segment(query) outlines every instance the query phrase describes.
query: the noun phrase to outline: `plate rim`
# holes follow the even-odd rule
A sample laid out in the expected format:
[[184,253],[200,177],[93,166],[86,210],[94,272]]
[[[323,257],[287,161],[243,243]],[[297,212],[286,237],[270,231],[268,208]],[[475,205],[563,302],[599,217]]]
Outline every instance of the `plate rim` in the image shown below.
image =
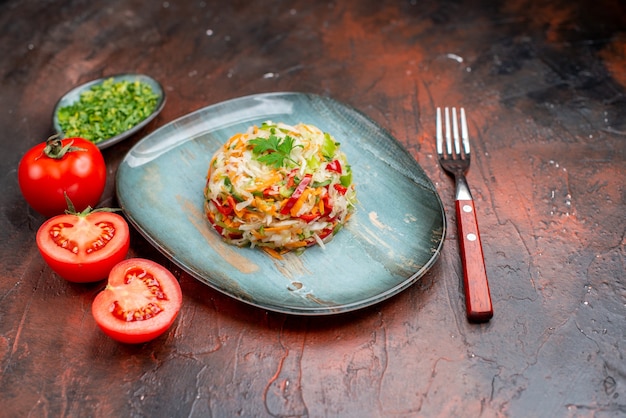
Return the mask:
[[[202,112],[210,112],[211,108],[218,108],[234,102],[274,96],[305,96],[333,102],[361,116],[383,133],[387,139],[391,140],[411,158],[413,163],[422,171],[428,183],[439,208],[441,217],[441,235],[438,240],[436,248],[431,248],[432,253],[428,261],[412,274],[393,286],[365,299],[331,306],[309,307],[275,303],[260,303],[229,291],[212,282],[210,278],[202,277],[194,272],[190,267],[179,261],[175,255],[162,246],[126,208],[118,186],[123,171],[118,169],[115,180],[116,186],[116,197],[127,219],[146,240],[170,261],[193,278],[219,292],[239,302],[265,310],[285,314],[299,316],[327,316],[351,312],[373,306],[386,300],[400,293],[414,284],[424,276],[439,259],[447,235],[448,223],[443,203],[435,185],[418,162],[410,154],[404,145],[379,124],[358,109],[327,96],[323,96],[312,93],[307,93],[288,91],[272,92],[251,94],[228,99],[202,107],[179,117],[163,125],[144,137],[131,147],[121,161],[120,166],[125,163],[131,153],[154,135],[158,135],[160,131]],[[413,179],[403,174],[418,187],[425,187]]]
[[[163,109],[166,103],[167,99],[165,91],[162,85],[154,78],[145,74],[125,72],[102,77],[82,83],[66,91],[56,102],[53,108],[52,119],[52,124],[54,131],[58,134],[64,134],[60,126],[57,115],[61,107],[62,102],[70,96],[78,94],[96,85],[102,84],[107,80],[111,79],[123,81],[124,80],[139,80],[147,82],[153,89],[157,88],[155,92],[159,97],[154,111],[144,119],[129,129],[117,135],[94,144],[101,150],[108,148],[128,138],[136,133],[157,117]],[[64,103],[63,107],[76,102],[75,100],[68,103]]]

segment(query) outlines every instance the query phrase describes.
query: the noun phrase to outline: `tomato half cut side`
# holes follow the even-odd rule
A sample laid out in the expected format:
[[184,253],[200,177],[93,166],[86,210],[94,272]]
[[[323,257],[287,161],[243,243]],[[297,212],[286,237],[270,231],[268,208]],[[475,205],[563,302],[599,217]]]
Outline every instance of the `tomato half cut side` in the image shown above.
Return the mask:
[[128,224],[122,216],[111,212],[99,211],[85,213],[60,215],[50,218],[40,226],[36,238],[38,248],[42,256],[51,269],[68,281],[83,283],[92,282],[106,279],[113,266],[126,258],[130,244],[130,237]]
[[131,258],[118,263],[110,272],[106,288],[96,296],[92,305],[92,314],[97,324],[104,333],[115,340],[124,343],[134,344],[143,343],[156,338],[169,329],[179,313],[182,303],[182,292],[176,277],[167,269],[154,261],[138,258]]

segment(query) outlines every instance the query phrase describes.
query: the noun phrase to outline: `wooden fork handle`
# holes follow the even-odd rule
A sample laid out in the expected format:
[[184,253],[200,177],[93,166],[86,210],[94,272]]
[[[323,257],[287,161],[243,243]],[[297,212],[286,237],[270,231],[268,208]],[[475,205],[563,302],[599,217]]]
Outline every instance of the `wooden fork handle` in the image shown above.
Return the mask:
[[456,208],[458,231],[463,267],[466,308],[468,320],[472,322],[487,322],[493,317],[493,310],[479,231],[474,204],[473,200],[456,200]]

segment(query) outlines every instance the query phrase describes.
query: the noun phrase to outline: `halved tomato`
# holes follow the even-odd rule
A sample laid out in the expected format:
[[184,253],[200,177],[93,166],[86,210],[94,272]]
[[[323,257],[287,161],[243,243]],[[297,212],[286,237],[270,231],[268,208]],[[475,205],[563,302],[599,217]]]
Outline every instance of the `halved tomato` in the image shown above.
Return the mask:
[[47,264],[58,274],[68,281],[86,283],[105,279],[113,267],[125,258],[128,252],[130,243],[129,226],[123,217],[109,211],[97,209],[93,211],[89,208],[80,213],[72,213],[54,216],[42,224],[37,233],[36,239],[39,250]]
[[97,295],[92,305],[92,313],[96,322],[105,334],[118,341],[133,344],[147,342],[163,334],[172,324],[177,316],[182,304],[182,291],[176,278],[169,270],[154,261],[138,258],[132,258],[123,261],[116,265],[110,272],[106,288]]

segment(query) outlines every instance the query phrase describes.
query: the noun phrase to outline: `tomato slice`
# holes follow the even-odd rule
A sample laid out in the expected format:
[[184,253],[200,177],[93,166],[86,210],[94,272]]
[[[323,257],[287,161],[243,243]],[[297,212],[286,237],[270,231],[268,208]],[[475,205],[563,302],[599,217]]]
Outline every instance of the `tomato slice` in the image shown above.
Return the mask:
[[128,224],[123,217],[111,212],[95,211],[86,213],[59,215],[51,218],[42,224],[37,233],[36,239],[39,250],[47,264],[58,274],[68,281],[86,283],[105,279],[113,267],[127,256],[130,243],[130,237]]
[[106,288],[96,296],[92,305],[92,313],[95,320],[98,325],[106,335],[120,342],[134,344],[150,341],[164,333],[172,324],[177,316],[182,304],[182,293],[179,283],[173,274],[163,266],[150,260],[138,258],[131,258],[118,263],[110,272]]

